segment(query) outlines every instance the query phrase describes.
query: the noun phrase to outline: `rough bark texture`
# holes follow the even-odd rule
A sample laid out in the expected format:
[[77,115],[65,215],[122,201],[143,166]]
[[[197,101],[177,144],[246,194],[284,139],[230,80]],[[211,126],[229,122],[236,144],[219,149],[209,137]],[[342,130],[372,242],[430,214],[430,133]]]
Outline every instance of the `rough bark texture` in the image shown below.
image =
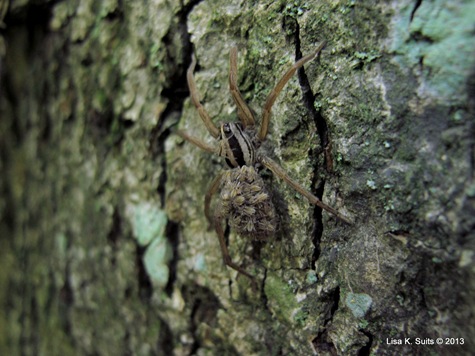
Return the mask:
[[[467,1],[328,1],[136,1],[115,0],[23,1],[0,3],[1,28],[0,145],[1,150],[0,301],[0,355],[75,354],[165,354],[320,355],[467,354],[475,348],[475,242],[474,122],[475,112],[474,2]],[[260,245],[229,233],[228,240],[234,261],[258,277],[259,291],[253,292],[247,279],[224,267],[215,232],[208,230],[203,211],[203,198],[210,181],[225,166],[223,161],[197,149],[174,134],[177,127],[212,142],[189,98],[184,74],[194,51],[198,61],[196,80],[205,106],[216,122],[236,119],[227,83],[229,51],[234,44],[239,47],[239,84],[244,96],[259,116],[265,98],[282,73],[300,56],[311,52],[323,39],[328,42],[320,57],[293,78],[274,105],[269,142],[270,152],[297,181],[356,222],[351,227],[314,207],[268,172],[263,177],[274,194],[281,227],[274,239]],[[439,337],[450,337],[460,345],[429,345]],[[416,346],[416,336],[425,344]]]

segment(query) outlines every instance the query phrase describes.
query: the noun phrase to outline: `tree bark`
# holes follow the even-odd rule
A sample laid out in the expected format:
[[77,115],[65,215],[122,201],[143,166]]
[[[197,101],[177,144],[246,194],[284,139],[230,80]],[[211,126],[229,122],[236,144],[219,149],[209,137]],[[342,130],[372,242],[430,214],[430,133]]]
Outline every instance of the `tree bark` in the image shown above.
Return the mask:
[[[0,42],[0,155],[2,200],[0,206],[0,351],[1,355],[74,354],[205,355],[218,354],[266,355],[271,354],[320,355],[469,354],[475,347],[475,241],[474,121],[475,113],[475,41],[473,35],[474,2],[414,1],[201,1],[26,1],[0,3],[0,15],[3,19]],[[215,123],[237,120],[228,86],[229,50],[238,46],[238,85],[259,120],[265,99],[282,74],[303,55],[311,53],[323,41],[328,42],[319,56],[292,78],[274,104],[266,150],[300,184],[355,223],[350,226],[314,206],[265,169],[261,173],[272,195],[279,217],[277,236],[263,243],[243,239],[227,228],[226,236],[232,260],[257,278],[259,290],[253,291],[247,278],[224,266],[216,232],[209,229],[203,210],[204,196],[214,177],[226,166],[222,159],[200,150],[176,134],[178,128],[215,145],[189,98],[185,74],[193,52],[198,60],[195,77],[203,104]],[[217,193],[211,204],[214,209],[220,200]]]

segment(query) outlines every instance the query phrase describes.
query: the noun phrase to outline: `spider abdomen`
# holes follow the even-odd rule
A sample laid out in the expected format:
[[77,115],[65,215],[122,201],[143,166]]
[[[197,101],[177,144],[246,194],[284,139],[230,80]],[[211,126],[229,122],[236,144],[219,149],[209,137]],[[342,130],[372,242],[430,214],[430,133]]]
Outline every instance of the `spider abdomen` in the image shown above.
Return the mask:
[[223,175],[221,186],[221,201],[218,214],[227,219],[232,229],[242,236],[262,240],[274,234],[276,229],[276,215],[271,196],[266,188],[263,180],[252,166],[243,166],[226,171]]

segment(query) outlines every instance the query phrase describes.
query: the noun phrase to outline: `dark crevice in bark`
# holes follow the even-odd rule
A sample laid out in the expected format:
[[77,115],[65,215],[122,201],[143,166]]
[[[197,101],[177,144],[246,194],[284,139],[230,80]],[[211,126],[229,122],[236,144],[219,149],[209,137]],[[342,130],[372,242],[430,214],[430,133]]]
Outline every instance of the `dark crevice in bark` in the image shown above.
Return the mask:
[[[468,158],[470,166],[469,174],[468,178],[473,182],[475,175],[475,121],[470,119],[468,123],[469,141],[468,145],[469,149],[469,158]],[[467,80],[467,93],[468,103],[467,107],[468,117],[475,117],[475,67]]]
[[167,236],[169,242],[170,242],[172,250],[172,260],[168,263],[169,271],[169,278],[165,290],[168,296],[171,296],[173,292],[173,287],[176,280],[177,268],[179,257],[178,251],[179,241],[179,227],[177,223],[169,221],[166,227],[165,236]]
[[[160,197],[162,208],[165,204],[165,198],[166,196],[165,187],[167,180],[167,163],[165,157],[165,144],[166,140],[173,130],[172,127],[177,124],[182,114],[184,102],[189,95],[186,79],[186,71],[191,61],[192,45],[189,32],[188,34],[187,18],[193,7],[200,1],[193,1],[183,6],[177,14],[168,32],[163,39],[163,45],[167,50],[167,58],[169,62],[167,66],[167,84],[159,95],[165,98],[168,104],[158,119],[157,125],[152,131],[150,135],[150,149],[153,158],[159,157],[162,170],[157,188],[157,191]],[[181,48],[176,48],[177,43],[181,44]]]
[[199,299],[192,307],[191,314],[191,318],[190,316],[191,322],[190,327],[192,335],[194,336],[194,341],[190,349],[190,351],[189,355],[195,355],[201,346],[197,336],[195,335],[196,333],[197,325],[195,325],[194,319],[201,302]]
[[[328,128],[326,121],[321,114],[314,107],[315,95],[312,91],[310,83],[303,66],[297,72],[298,78],[302,93],[302,99],[311,119],[313,120],[316,126],[320,142],[319,141],[320,147],[324,150],[329,147]],[[323,232],[322,213],[322,209],[315,207],[313,217],[314,217],[315,225],[313,233],[313,240],[314,250],[311,263],[311,268],[315,268],[315,264],[321,254],[320,243]],[[300,38],[300,27],[298,21],[295,20],[295,33],[296,61],[303,57],[302,56]],[[313,193],[320,199],[322,199],[325,182],[322,180],[315,174],[312,181],[312,186],[317,186]],[[317,158],[314,165],[314,172],[321,168],[319,165],[319,161]],[[327,155],[325,155],[323,160],[324,166],[328,166]]]
[[173,332],[168,324],[164,320],[160,319],[160,326],[156,350],[156,354],[161,355],[174,355],[174,349],[175,345],[174,340],[174,336]]
[[118,0],[117,2],[117,6],[113,8],[113,10],[107,13],[105,17],[104,18],[109,21],[123,21],[125,16],[124,15],[124,0]]
[[[27,26],[29,30],[29,35],[30,39],[41,37],[42,38],[49,30],[49,24],[53,13],[52,11],[56,4],[62,0],[53,0],[55,1],[41,2],[36,1],[25,2],[25,6],[16,6],[13,12],[10,7],[3,21],[7,29],[12,26]],[[42,43],[36,40],[29,43]]]
[[[331,316],[329,320],[331,319],[338,309],[339,308],[340,292],[340,287],[338,287],[334,290],[333,297],[333,303],[332,307],[330,311]],[[328,323],[328,320],[327,321]]]
[[420,6],[422,2],[422,0],[417,0],[413,9],[410,16],[410,21],[412,22],[413,19],[417,10]]
[[[30,105],[25,102],[25,92],[36,92],[40,97],[43,104],[47,103],[49,92],[44,80],[40,81],[36,70],[43,70],[30,65],[36,58],[44,58],[49,44],[46,40],[52,15],[53,6],[57,1],[46,4],[27,3],[23,6],[17,7],[14,12],[9,10],[3,20],[4,25],[0,29],[0,34],[3,38],[5,52],[0,59],[1,64],[0,73],[0,95],[5,96],[7,100],[6,105],[11,112],[12,117],[10,134],[15,143],[21,142],[25,133],[30,129],[30,123],[21,110]],[[47,111],[43,111],[41,116],[43,120],[41,133],[44,140],[48,139],[51,128],[51,118],[47,115]],[[6,107],[2,107],[4,103],[0,103],[2,114],[6,111]],[[38,107],[41,111],[46,105]]]
[[[167,81],[168,85],[164,87],[160,95],[165,98],[168,104],[158,119],[158,123],[152,131],[150,135],[150,149],[152,157],[158,159],[161,167],[161,173],[158,181],[157,192],[160,198],[161,208],[165,206],[166,197],[167,169],[167,162],[165,154],[165,143],[167,139],[172,133],[172,128],[180,119],[183,109],[184,102],[189,94],[186,79],[186,71],[191,61],[192,44],[190,39],[190,35],[188,31],[187,18],[192,9],[200,1],[193,1],[185,5],[182,4],[182,8],[177,14],[168,32],[163,39],[163,45],[167,51],[168,66]],[[173,290],[173,286],[176,280],[176,268],[178,260],[179,229],[177,224],[173,222],[168,222],[166,229],[166,235],[173,249],[173,257],[169,265],[170,274],[168,282],[165,288],[165,292],[170,296]],[[181,48],[176,48],[177,43],[181,44]]]
[[326,355],[334,355],[336,356],[338,353],[336,348],[334,344],[329,340],[328,335],[326,329],[325,330],[319,333],[316,338],[313,339],[312,342],[313,345],[317,355],[321,354]]
[[[324,229],[323,230],[322,215],[322,210],[319,208],[315,208],[313,212],[313,218],[316,223],[312,232],[313,236],[312,243],[313,241],[314,249],[310,266],[311,269],[316,269],[315,265],[317,261],[321,254],[321,249],[320,244]],[[315,190],[315,196],[319,197],[323,196],[324,188],[324,183],[322,182],[319,187]]]
[[194,284],[182,287],[182,295],[186,302],[186,304],[191,306],[190,323],[190,333],[195,337],[189,353],[191,355],[195,355],[201,346],[202,342],[200,335],[198,331],[198,327],[203,324],[208,326],[212,329],[217,326],[217,313],[222,306],[217,297],[210,289],[196,284]]
[[39,325],[39,318],[38,303],[34,292],[32,289],[29,302],[29,312],[27,318],[28,321],[24,320],[26,327],[24,326],[22,330],[20,341],[22,345],[22,351],[26,353],[38,354],[40,345],[39,341],[39,335],[36,331]]
[[339,307],[340,293],[340,288],[338,287],[333,290],[326,302],[331,304],[327,310],[327,314],[324,321],[322,328],[315,338],[312,340],[315,350],[319,353],[337,355],[337,351],[335,346],[331,340],[328,334],[328,326],[337,311]]
[[107,239],[111,246],[115,248],[116,247],[121,234],[122,234],[122,219],[118,209],[115,207],[112,217],[112,225],[110,230],[107,236]]
[[139,297],[144,300],[150,300],[153,293],[153,287],[150,279],[143,263],[143,256],[146,249],[137,245],[136,248],[136,261],[137,271],[138,291]]
[[361,332],[368,337],[368,341],[363,347],[358,350],[358,356],[369,356],[371,353],[371,348],[373,341],[373,335],[370,333],[366,331],[362,330],[359,331]]
[[265,285],[267,277],[268,270],[266,269],[264,269],[264,276],[261,283],[261,292],[262,290],[261,297],[261,303],[264,308],[269,311],[268,304],[268,300],[267,296],[265,292]]
[[58,307],[60,316],[59,321],[61,328],[73,347],[76,343],[75,339],[73,335],[71,315],[71,309],[74,304],[74,295],[69,276],[71,275],[69,264],[67,265],[64,275],[64,282],[63,286],[59,290]]

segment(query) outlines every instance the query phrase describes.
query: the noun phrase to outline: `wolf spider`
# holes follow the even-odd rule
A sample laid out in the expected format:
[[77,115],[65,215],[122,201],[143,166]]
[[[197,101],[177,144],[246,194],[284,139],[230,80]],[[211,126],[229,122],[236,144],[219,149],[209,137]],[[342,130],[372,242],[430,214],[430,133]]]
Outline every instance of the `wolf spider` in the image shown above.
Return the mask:
[[[208,131],[218,142],[216,147],[211,146],[199,139],[181,131],[177,132],[180,136],[203,150],[224,157],[230,169],[219,173],[213,180],[209,189],[205,196],[205,214],[211,226],[214,220],[214,227],[218,236],[224,262],[228,266],[251,279],[255,283],[252,275],[232,261],[224,238],[223,220],[227,219],[231,227],[235,229],[239,235],[262,240],[274,234],[276,225],[275,212],[271,197],[258,173],[259,166],[264,166],[302,195],[311,203],[329,212],[345,222],[352,223],[331,207],[324,203],[294,180],[274,161],[258,150],[267,137],[270,117],[272,107],[277,97],[289,80],[300,67],[317,57],[326,42],[322,42],[314,52],[298,60],[283,76],[268,96],[263,108],[260,129],[256,130],[256,121],[253,113],[245,102],[237,85],[237,47],[232,47],[230,53],[230,61],[229,84],[231,95],[237,107],[237,112],[240,122],[228,122],[220,124],[218,128],[213,122],[200,101],[193,75],[197,60],[193,54],[191,64],[187,71],[187,78],[191,99]],[[221,197],[220,204],[216,210],[213,219],[210,213],[210,204],[212,196],[221,188]]]

